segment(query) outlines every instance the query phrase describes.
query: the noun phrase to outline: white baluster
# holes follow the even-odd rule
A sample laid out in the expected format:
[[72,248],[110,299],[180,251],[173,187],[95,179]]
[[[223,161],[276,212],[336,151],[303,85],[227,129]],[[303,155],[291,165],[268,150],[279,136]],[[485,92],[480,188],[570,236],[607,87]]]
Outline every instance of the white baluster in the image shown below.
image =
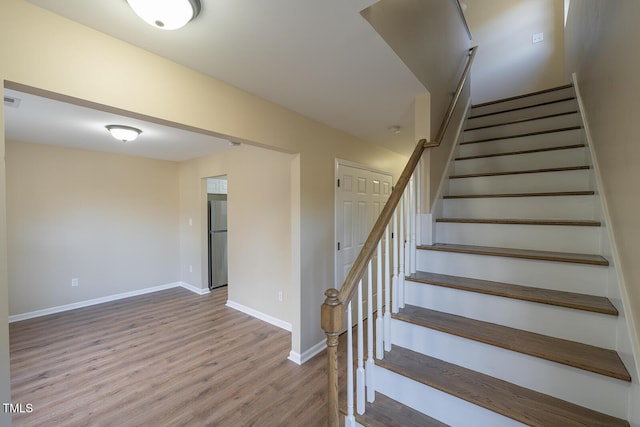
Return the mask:
[[353,398],[354,400],[353,359],[353,348],[352,325],[353,327],[352,318],[352,304],[350,301],[347,307],[347,384],[347,414],[345,420],[345,427],[355,427],[354,406]]
[[411,201],[411,208],[410,213],[411,223],[410,258],[410,268],[409,272],[413,275],[416,271],[416,238],[417,206],[416,178],[416,173],[415,172],[411,184],[411,190],[412,194]]
[[382,258],[382,240],[379,240],[377,248],[377,307],[376,330],[376,359],[382,360],[384,356],[383,338],[384,334],[383,317],[383,287]]
[[[422,178],[423,174],[422,167],[423,160],[421,158],[416,169],[416,177],[417,175],[416,184],[416,223],[416,245],[422,245],[422,222],[420,214],[422,210]],[[416,271],[417,269],[417,263],[416,265]]]
[[358,305],[357,348],[357,359],[356,382],[356,392],[357,404],[356,409],[357,413],[361,415],[364,413],[365,405],[365,380],[364,361],[363,363],[364,356],[363,337],[364,333],[363,322],[363,309],[362,286],[362,278],[358,283],[357,301]]
[[398,227],[398,216],[399,214],[397,206],[393,214],[393,236],[392,240],[393,250],[393,261],[392,294],[392,313],[399,313],[399,288],[398,285],[399,281],[398,254],[398,244],[399,240]]
[[367,342],[368,352],[365,370],[366,376],[367,401],[371,403],[375,401],[374,376],[373,378],[374,368],[374,357],[373,353],[374,349],[373,310],[373,286],[372,261],[370,260],[368,264],[368,275],[369,279],[367,285],[367,327],[368,337]]
[[411,243],[411,221],[412,217],[411,213],[412,199],[412,187],[413,175],[409,180],[406,189],[406,196],[405,219],[405,263],[404,270],[406,275],[411,274],[411,257],[410,253]]
[[385,231],[385,237],[386,241],[385,246],[385,267],[384,271],[385,295],[384,333],[384,348],[386,352],[391,350],[391,297],[390,291],[391,291],[390,281],[391,277],[390,272],[390,245],[391,243],[389,237],[389,225],[387,224]]
[[398,285],[398,308],[404,308],[404,292],[405,270],[404,268],[405,264],[405,237],[404,226],[405,218],[404,213],[405,197],[404,193],[399,204],[399,209],[398,218],[399,224],[398,245],[399,257],[398,264],[399,262]]

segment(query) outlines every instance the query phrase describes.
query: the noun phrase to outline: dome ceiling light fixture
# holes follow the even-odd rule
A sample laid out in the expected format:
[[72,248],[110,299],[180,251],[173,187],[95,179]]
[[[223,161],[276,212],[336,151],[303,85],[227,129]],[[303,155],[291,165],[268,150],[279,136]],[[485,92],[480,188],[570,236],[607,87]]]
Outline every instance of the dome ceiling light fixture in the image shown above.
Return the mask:
[[142,132],[141,130],[133,127],[121,125],[108,125],[104,127],[111,133],[112,137],[118,140],[125,142],[129,142],[135,140]]
[[201,5],[200,0],[126,0],[129,5],[138,16],[150,25],[163,30],[175,30],[184,26],[192,20],[197,17],[201,9]]

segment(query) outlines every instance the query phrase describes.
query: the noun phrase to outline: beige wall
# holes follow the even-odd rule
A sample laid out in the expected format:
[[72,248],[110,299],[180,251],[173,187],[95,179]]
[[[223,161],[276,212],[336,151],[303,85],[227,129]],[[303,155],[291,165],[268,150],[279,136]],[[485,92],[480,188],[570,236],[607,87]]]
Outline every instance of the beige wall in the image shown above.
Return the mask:
[[[21,0],[3,0],[0,4],[0,74],[1,79],[181,124],[265,146],[299,154],[299,181],[290,185],[299,195],[299,220],[300,262],[291,269],[292,282],[300,276],[300,287],[293,290],[292,349],[301,353],[322,340],[324,336],[319,325],[320,309],[326,289],[333,286],[334,250],[333,240],[334,228],[334,161],[336,157],[369,165],[398,174],[407,159],[375,145],[362,141],[224,83],[41,9]],[[8,367],[4,365],[0,367],[0,376],[8,375]],[[291,169],[292,178],[297,174],[295,164]],[[295,206],[297,193],[290,196]],[[295,233],[291,237],[294,242],[298,238]]]
[[[640,3],[636,0],[621,0],[614,2],[604,2],[597,0],[572,0],[566,30],[567,72],[577,72],[578,82],[585,106],[611,220],[611,228],[615,238],[620,259],[619,268],[623,276],[631,313],[625,314],[633,320],[636,355],[640,355],[639,341],[640,325],[640,266],[637,259],[640,252],[640,199],[638,195],[640,148],[638,141],[637,118],[640,114],[640,105],[638,98],[640,91],[640,58],[637,54],[637,43],[640,38],[640,27],[637,22],[640,15]],[[640,422],[640,407],[635,403],[636,422]]]
[[[9,302],[10,314],[14,315],[175,282],[179,281],[178,222],[178,163],[43,145],[8,141],[6,147]],[[71,278],[79,278],[79,286],[71,287]]]
[[[6,190],[5,167],[5,144],[4,137],[0,137],[0,142],[0,403],[6,403],[11,402],[10,384],[9,353],[8,310],[8,286],[6,232]],[[5,427],[11,424],[11,416],[0,411],[0,426]],[[4,111],[0,107],[0,134],[4,136]]]
[[[292,239],[295,229],[292,217],[300,213],[292,211],[292,165],[297,156],[243,144],[225,153],[181,163],[180,168],[180,241],[181,276],[183,281],[203,289],[207,289],[207,255],[206,177],[228,175],[228,299],[288,323],[293,321],[293,305],[298,306],[293,297],[291,272],[294,258]],[[283,302],[278,301],[278,291],[283,291]],[[189,218],[193,218],[193,226],[188,225]],[[188,265],[193,265],[193,273],[189,272]]]
[[381,0],[361,13],[385,40],[427,89],[431,96],[430,117],[424,117],[423,120],[431,120],[431,141],[435,136],[447,109],[465,63],[470,43],[469,37],[454,0]]
[[[472,99],[474,104],[485,102],[498,98],[512,96],[557,86],[569,82],[564,73],[564,59],[563,30],[564,4],[562,0],[465,0],[467,7],[465,12],[473,37],[473,44],[479,46],[476,62],[472,74]],[[544,32],[544,41],[536,44],[532,44],[532,34]]]

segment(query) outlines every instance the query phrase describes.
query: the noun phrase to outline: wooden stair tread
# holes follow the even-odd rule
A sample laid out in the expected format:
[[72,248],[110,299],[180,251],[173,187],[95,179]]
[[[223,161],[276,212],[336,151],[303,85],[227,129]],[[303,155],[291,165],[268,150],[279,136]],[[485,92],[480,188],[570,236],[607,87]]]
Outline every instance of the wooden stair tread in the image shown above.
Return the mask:
[[517,107],[492,112],[473,115],[473,111],[472,109],[471,114],[468,118],[469,120],[479,118],[511,112],[524,110],[532,108],[550,105],[557,103],[574,100],[575,99],[574,95],[556,100],[548,101]]
[[466,291],[491,295],[562,307],[616,316],[618,312],[609,299],[603,297],[527,286],[462,277],[426,272],[418,271],[412,275],[406,276],[407,280]]
[[508,120],[504,122],[485,125],[467,128],[465,128],[465,131],[470,131],[502,126],[521,123],[538,120],[563,116],[566,115],[577,114],[578,112],[576,109],[571,111],[551,114],[539,116]]
[[[365,413],[362,415],[355,414],[355,418],[357,422],[367,427],[448,427],[448,425],[400,403],[380,393],[376,392],[375,403],[366,403]],[[346,414],[344,407],[340,410],[345,416]]]
[[444,199],[454,199],[477,198],[499,198],[522,197],[552,197],[575,196],[590,196],[596,193],[593,191],[571,191],[567,192],[547,192],[525,193],[507,193],[485,194],[476,194],[454,195],[443,196]]
[[536,427],[561,426],[588,426],[597,427],[630,426],[627,421],[617,418],[568,402],[465,368],[394,345],[391,352],[386,353],[384,359],[377,362],[380,366],[436,389],[525,424]]
[[420,245],[417,249],[426,250],[439,251],[461,253],[515,258],[572,263],[595,265],[608,266],[609,262],[601,256],[597,255],[533,250],[479,246],[437,243],[433,245]]
[[449,179],[458,179],[471,178],[484,177],[501,176],[510,175],[531,174],[540,173],[561,172],[570,171],[589,170],[591,166],[573,166],[567,167],[549,168],[537,169],[519,170],[511,171],[495,172],[479,173],[469,174],[453,175],[449,176]]
[[598,227],[602,225],[599,221],[585,220],[544,220],[522,219],[488,219],[466,218],[438,218],[435,222],[448,223],[484,224],[522,225],[574,226]]
[[537,131],[517,134],[513,134],[505,136],[500,136],[469,141],[463,141],[459,144],[462,145],[480,143],[495,141],[500,140],[510,139],[534,136],[555,133],[570,131],[581,129],[581,126],[571,126],[569,127],[559,128],[547,130]]
[[521,99],[529,97],[543,94],[566,89],[573,87],[572,83],[542,90],[531,92],[514,96],[503,98],[498,99],[486,102],[472,105],[472,109],[500,103],[505,102]]
[[399,313],[391,316],[397,319],[450,334],[539,358],[592,372],[613,378],[630,382],[631,378],[619,356],[615,351],[567,340],[464,317],[410,305],[406,305]]
[[583,144],[573,144],[569,145],[551,147],[523,150],[479,155],[458,157],[454,159],[455,161],[477,159],[483,158],[498,157],[516,155],[520,155],[553,151],[572,149],[580,148],[584,148],[586,146]]

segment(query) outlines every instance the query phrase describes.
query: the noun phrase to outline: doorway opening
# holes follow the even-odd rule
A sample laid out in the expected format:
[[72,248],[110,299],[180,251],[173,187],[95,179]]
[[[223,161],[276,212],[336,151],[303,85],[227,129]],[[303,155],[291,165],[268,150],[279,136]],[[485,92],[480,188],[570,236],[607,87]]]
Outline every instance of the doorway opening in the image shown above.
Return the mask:
[[207,230],[208,252],[208,286],[210,290],[228,285],[227,229],[227,175],[212,177],[207,179],[207,202],[208,224]]

